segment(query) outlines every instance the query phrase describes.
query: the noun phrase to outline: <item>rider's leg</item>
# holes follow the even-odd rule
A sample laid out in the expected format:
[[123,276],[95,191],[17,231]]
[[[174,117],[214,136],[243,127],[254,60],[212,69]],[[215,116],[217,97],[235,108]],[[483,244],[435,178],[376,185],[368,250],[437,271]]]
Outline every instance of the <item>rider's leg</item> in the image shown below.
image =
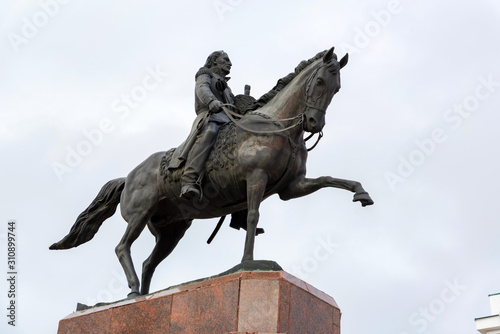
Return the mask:
[[209,122],[192,148],[188,155],[181,181],[182,185],[181,196],[187,195],[188,196],[200,196],[201,194],[200,185],[203,172],[206,161],[216,141],[220,125],[215,122]]

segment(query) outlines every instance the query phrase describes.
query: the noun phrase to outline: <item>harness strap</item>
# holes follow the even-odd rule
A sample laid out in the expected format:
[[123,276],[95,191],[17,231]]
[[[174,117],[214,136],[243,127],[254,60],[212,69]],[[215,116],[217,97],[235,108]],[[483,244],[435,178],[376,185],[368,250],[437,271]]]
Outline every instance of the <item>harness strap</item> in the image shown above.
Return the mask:
[[303,140],[306,142],[313,137],[314,133],[311,133],[308,137]]
[[303,123],[303,119],[304,115],[303,113],[296,116],[292,118],[282,119],[263,119],[258,121],[277,123],[275,122],[280,122],[297,119],[297,123],[285,128],[280,129],[276,130],[259,130],[251,129],[241,124],[233,117],[238,117],[242,119],[254,120],[256,119],[243,115],[241,115],[232,111],[226,107],[229,104],[225,104],[222,108],[230,120],[237,126],[246,131],[251,133],[262,134],[272,134],[284,132],[289,130]]
[[[279,122],[288,121],[296,119],[303,118],[304,114],[305,113],[302,113],[296,116],[282,119],[275,119],[270,117],[264,120],[267,122]],[[252,120],[254,119],[245,115],[236,113],[231,110],[229,110],[230,113],[235,116],[242,119],[248,119]],[[227,104],[223,104],[223,106],[228,107],[236,108],[233,104],[225,103]]]
[[321,108],[317,107],[310,103],[306,103],[306,107],[308,107],[308,108],[317,110],[324,114],[326,114],[326,109]]
[[[307,149],[308,152],[312,150],[316,147],[320,140],[323,136],[323,132],[321,131],[320,131],[316,142],[315,143],[312,147]],[[304,140],[306,141],[311,138],[313,134],[312,134],[307,138]]]

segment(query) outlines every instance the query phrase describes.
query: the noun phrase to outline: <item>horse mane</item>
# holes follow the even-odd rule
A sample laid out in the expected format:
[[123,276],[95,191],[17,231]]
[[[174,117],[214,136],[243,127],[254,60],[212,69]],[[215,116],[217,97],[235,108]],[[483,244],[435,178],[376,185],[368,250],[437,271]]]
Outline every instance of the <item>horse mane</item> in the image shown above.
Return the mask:
[[310,59],[301,61],[297,66],[294,71],[283,77],[278,80],[276,85],[268,92],[263,95],[256,101],[260,108],[268,103],[283,89],[296,77],[306,68],[313,63],[320,59],[325,55],[328,50],[324,51],[320,52],[316,55]]

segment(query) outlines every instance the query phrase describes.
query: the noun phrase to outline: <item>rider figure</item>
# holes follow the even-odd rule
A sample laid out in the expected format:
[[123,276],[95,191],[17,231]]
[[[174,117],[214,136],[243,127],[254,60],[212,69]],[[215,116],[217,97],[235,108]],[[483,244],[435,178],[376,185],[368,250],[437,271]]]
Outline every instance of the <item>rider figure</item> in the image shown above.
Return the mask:
[[215,51],[208,57],[204,67],[200,68],[195,77],[196,82],[195,91],[195,110],[199,119],[197,132],[191,135],[197,135],[198,138],[189,149],[185,163],[185,168],[181,180],[182,187],[180,196],[191,197],[201,197],[201,182],[206,161],[216,141],[219,130],[221,126],[231,121],[221,109],[224,104],[234,104],[234,96],[226,82],[231,78],[227,77],[230,72],[232,64],[227,54],[223,51]]

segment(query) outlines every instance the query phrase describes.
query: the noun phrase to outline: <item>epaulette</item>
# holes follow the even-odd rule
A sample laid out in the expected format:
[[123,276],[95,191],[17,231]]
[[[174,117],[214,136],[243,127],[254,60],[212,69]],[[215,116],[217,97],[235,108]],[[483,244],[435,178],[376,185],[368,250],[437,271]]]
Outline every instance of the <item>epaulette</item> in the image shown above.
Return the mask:
[[209,68],[205,67],[201,67],[198,71],[195,76],[195,80],[201,75],[207,74],[211,77],[213,76],[212,72]]

